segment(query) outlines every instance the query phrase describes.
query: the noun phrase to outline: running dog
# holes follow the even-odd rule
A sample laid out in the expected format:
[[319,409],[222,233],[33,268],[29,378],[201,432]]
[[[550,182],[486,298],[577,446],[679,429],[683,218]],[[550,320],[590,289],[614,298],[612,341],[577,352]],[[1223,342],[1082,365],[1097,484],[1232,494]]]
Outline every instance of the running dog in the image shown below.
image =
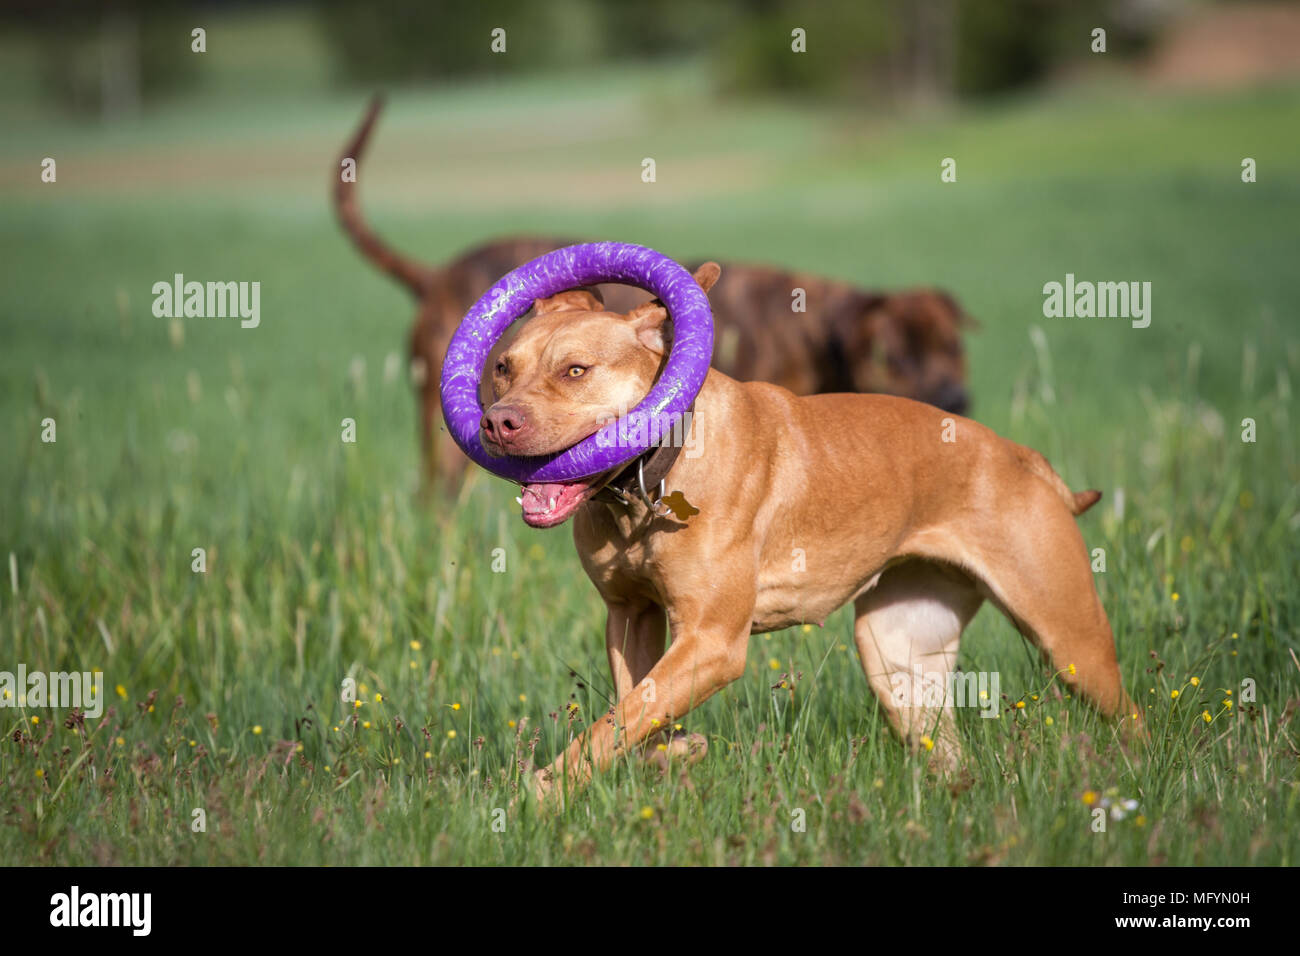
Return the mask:
[[[580,785],[621,754],[635,751],[745,672],[749,635],[822,621],[844,604],[855,606],[855,641],[866,678],[897,733],[946,768],[960,758],[951,702],[897,698],[895,676],[954,672],[962,632],[985,600],[992,602],[1046,657],[1066,685],[1107,715],[1141,726],[1136,709],[1122,686],[1112,633],[1094,585],[1085,544],[1074,519],[1101,498],[1099,491],[1072,492],[1041,455],[970,420],[914,400],[883,395],[831,394],[801,397],[778,385],[740,381],[712,368],[694,402],[690,456],[662,444],[628,466],[580,481],[526,485],[520,498],[523,521],[534,527],[551,528],[572,519],[574,541],[585,570],[607,606],[605,641],[618,701],[533,779],[534,794],[543,800]],[[480,419],[480,438],[490,455],[546,455],[571,447],[644,397],[662,370],[671,342],[671,322],[658,299],[616,314],[589,290],[572,290],[544,299],[492,368],[493,403]],[[647,471],[669,491],[661,500],[634,492]],[[695,272],[706,293],[719,276],[716,264]]]

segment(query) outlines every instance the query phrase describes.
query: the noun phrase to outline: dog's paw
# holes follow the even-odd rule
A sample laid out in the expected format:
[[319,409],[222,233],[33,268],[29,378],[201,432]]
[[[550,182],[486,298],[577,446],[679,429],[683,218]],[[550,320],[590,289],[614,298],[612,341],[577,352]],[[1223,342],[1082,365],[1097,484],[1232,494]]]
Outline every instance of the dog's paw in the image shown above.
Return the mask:
[[664,738],[652,742],[644,749],[643,756],[646,763],[666,772],[670,764],[691,765],[700,761],[707,755],[708,747],[707,739],[702,734],[679,732],[674,732]]
[[1151,744],[1151,736],[1145,720],[1139,711],[1134,706],[1130,705],[1131,711],[1123,715],[1118,728],[1118,734],[1122,743],[1128,750],[1138,753],[1142,752]]
[[931,773],[941,777],[953,776],[962,768],[962,755],[960,747],[956,742],[946,737],[940,737],[937,741],[927,737],[921,737],[913,746],[914,752],[924,759],[926,768]]
[[547,768],[532,770],[530,781],[530,794],[534,802],[540,804],[546,804],[552,797],[556,788],[551,771]]
[[550,816],[558,813],[564,808],[564,791],[558,774],[551,767],[534,770],[530,779],[529,794],[534,811],[540,816]]

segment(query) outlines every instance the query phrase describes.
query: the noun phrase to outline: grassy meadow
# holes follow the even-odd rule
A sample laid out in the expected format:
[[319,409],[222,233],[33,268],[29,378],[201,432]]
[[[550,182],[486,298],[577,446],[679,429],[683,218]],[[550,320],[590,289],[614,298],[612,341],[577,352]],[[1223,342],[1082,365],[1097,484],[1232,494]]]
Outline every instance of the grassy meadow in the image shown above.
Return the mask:
[[[781,262],[884,288],[922,282],[950,288],[983,325],[969,340],[974,417],[1047,455],[1072,486],[1107,492],[1081,525],[1089,547],[1106,549],[1097,583],[1116,635],[1126,684],[1150,720],[1150,747],[1121,747],[1114,728],[1068,697],[1005,620],[986,606],[962,642],[962,669],[1000,672],[1003,717],[960,714],[967,764],[959,776],[937,781],[891,737],[855,659],[851,615],[752,639],[747,676],[685,719],[711,742],[705,762],[664,775],[631,763],[602,776],[558,817],[537,817],[515,795],[525,761],[547,762],[609,698],[601,606],[564,530],[528,530],[505,482],[477,473],[456,497],[420,504],[416,428],[404,354],[412,303],[351,250],[325,201],[336,152],[361,114],[365,94],[295,86],[201,91],[118,127],[73,122],[12,95],[0,110],[0,498],[0,670],[103,670],[105,716],[68,726],[66,710],[0,708],[0,858],[28,864],[1295,864],[1300,853],[1300,663],[1300,445],[1293,383],[1300,377],[1296,212],[1300,199],[1300,89],[1154,97],[1105,86],[1055,91],[907,121],[790,103],[715,101],[698,66],[679,65],[393,92],[361,171],[363,206],[381,236],[431,262],[489,236],[527,231],[641,242],[678,256]],[[261,281],[261,321],[154,318],[150,286],[178,272],[188,279]],[[1042,317],[1043,283],[1077,278],[1152,282],[1153,322]],[[1139,805],[1094,833],[1092,809],[1126,799]],[[359,683],[361,707],[339,700],[345,676]],[[57,183],[39,182],[42,157],[58,159]],[[942,158],[957,159],[957,183],[939,182]],[[656,158],[658,182],[639,181],[644,156]],[[1258,161],[1258,183],[1240,182],[1245,156]],[[356,444],[341,442],[342,419],[356,420]],[[193,548],[206,549],[206,574],[191,571]],[[57,421],[57,442],[41,441],[43,418]]]

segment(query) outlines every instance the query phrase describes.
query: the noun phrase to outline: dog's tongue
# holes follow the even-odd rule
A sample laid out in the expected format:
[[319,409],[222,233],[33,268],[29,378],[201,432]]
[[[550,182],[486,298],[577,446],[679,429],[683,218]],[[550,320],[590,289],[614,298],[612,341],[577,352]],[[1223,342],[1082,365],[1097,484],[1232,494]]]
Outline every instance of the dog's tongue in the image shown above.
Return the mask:
[[573,514],[582,503],[591,486],[589,481],[559,483],[537,483],[524,485],[520,501],[524,521],[532,527],[545,528],[560,524]]

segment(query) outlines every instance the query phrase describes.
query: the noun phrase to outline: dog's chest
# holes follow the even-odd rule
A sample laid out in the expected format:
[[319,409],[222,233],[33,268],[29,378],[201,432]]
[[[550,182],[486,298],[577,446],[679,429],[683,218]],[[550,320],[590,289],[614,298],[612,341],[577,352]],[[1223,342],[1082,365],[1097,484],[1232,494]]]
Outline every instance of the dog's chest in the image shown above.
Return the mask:
[[617,519],[609,513],[591,512],[588,505],[575,523],[574,540],[584,570],[606,600],[618,600],[636,596],[662,603],[666,590],[661,581],[664,570],[664,542],[657,541],[658,535],[646,533],[639,524]]

